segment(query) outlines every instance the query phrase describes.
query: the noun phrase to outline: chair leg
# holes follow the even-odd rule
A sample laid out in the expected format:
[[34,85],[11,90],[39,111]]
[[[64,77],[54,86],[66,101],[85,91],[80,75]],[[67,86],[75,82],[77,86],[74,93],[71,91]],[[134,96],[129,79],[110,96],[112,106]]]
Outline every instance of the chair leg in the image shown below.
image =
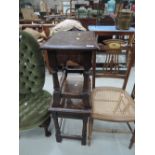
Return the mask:
[[51,133],[48,129],[49,126],[51,121],[51,117],[49,115],[49,118],[39,127],[43,127],[45,132],[45,136],[48,137],[52,136],[51,135]]
[[87,118],[83,118],[83,123],[82,136],[82,145],[86,145],[87,133],[87,126],[88,118],[86,117]]
[[128,121],[127,124],[127,125],[130,131],[133,132],[133,131]]
[[134,132],[132,134],[131,140],[130,141],[129,148],[130,150],[135,142],[135,129]]
[[88,145],[92,144],[91,143],[92,138],[93,124],[93,118],[91,117],[89,118],[88,129]]

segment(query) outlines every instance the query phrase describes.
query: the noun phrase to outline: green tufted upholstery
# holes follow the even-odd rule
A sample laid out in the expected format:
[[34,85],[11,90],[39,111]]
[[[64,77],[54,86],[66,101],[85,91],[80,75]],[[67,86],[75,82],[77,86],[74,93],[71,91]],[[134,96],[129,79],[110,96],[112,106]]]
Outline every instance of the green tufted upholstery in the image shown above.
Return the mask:
[[39,48],[39,45],[35,39],[29,34],[25,32],[20,32],[19,37],[20,41],[19,50],[19,56],[20,60],[19,65],[19,74],[20,72],[19,81],[20,88],[19,103],[20,103],[19,108],[19,117],[20,115],[19,122],[20,130],[24,130],[33,128],[41,125],[49,118],[48,107],[51,102],[52,96],[46,91],[42,90],[44,84],[45,76],[45,68],[42,54]]
[[25,32],[21,32],[20,35],[20,39],[19,56],[20,64],[19,68],[20,80],[20,93],[24,94],[33,92],[34,93],[42,89],[42,88],[44,84],[45,74],[45,70],[43,57],[41,52],[39,48],[39,45],[35,39],[29,34]]
[[23,94],[21,95],[20,93],[20,112],[19,117],[20,115],[20,130],[27,129],[39,126],[42,123],[49,117],[48,112],[48,110],[49,104],[51,100],[51,96],[48,92],[44,91],[40,91],[40,92],[28,94],[28,95]]

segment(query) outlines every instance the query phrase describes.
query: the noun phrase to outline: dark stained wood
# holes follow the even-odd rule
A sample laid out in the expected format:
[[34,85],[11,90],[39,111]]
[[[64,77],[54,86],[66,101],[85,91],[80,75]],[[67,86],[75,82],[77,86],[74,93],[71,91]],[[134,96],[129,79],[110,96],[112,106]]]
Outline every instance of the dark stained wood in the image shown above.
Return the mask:
[[57,105],[55,104],[60,102],[60,86],[58,78],[58,74],[57,71],[58,73],[57,60],[56,55],[56,51],[52,51],[54,52],[50,52],[50,54],[48,56],[49,61],[50,59],[49,64],[52,69],[53,81],[54,92],[53,93],[53,99],[54,101],[53,106],[55,106]]
[[[90,86],[91,86],[89,77],[90,73],[92,54],[95,51],[99,49],[98,45],[96,41],[95,34],[92,32],[88,32],[72,31],[70,32],[60,32],[56,34],[45,43],[41,45],[41,49],[47,50],[48,54],[49,64],[51,68],[53,77],[53,84],[54,88],[53,99],[53,103],[49,110],[52,114],[56,130],[56,138],[57,142],[61,142],[63,138],[80,139],[83,146],[86,144],[87,126],[88,118],[91,112],[90,93]],[[59,117],[66,118],[79,119],[83,121],[83,126],[81,134],[81,138],[77,138],[77,136],[70,135],[62,135],[60,130],[60,126],[58,120]],[[76,73],[83,74],[82,79],[78,82],[79,78],[70,77],[70,73]],[[59,82],[58,77],[58,72],[60,65],[63,72],[63,75]],[[72,61],[75,63],[68,65],[68,61]],[[77,64],[76,66],[72,65],[73,64]]]
[[74,135],[69,136],[62,134],[62,138],[71,139],[73,139],[82,140],[82,136]]
[[48,137],[52,136],[51,135],[51,132],[48,130],[51,120],[50,116],[48,119],[43,122],[44,123],[39,126],[42,127],[43,127],[45,132],[45,136]]
[[129,146],[129,148],[130,150],[135,142],[135,129],[134,131],[131,138]]
[[135,99],[135,84],[131,94],[132,98]]
[[84,117],[83,119],[83,123],[82,136],[82,145],[86,145],[87,131],[87,127],[88,117]]
[[60,32],[56,34],[51,38],[44,44],[40,47],[43,49],[50,50],[48,49],[63,51],[67,50],[68,51],[72,51],[73,54],[77,49],[78,53],[80,51],[84,52],[96,50],[98,49],[98,45],[96,41],[95,34],[93,32],[85,31],[86,32],[78,31],[68,31],[66,32]]
[[56,136],[55,134],[57,142],[61,142],[62,140],[61,133],[58,121],[58,113],[54,112],[52,114],[54,122],[54,123],[56,130]]
[[[59,107],[53,107],[53,106],[49,108],[49,111],[52,113],[55,124],[56,130],[57,130],[56,135],[56,140],[59,142],[61,142],[62,138],[67,138],[81,140],[82,145],[85,145],[86,143],[87,128],[86,128],[88,120],[89,115],[90,117],[91,109],[86,109],[84,105],[84,103],[81,98],[76,99],[76,97],[71,97],[73,98],[67,97],[66,96],[64,100],[62,97],[61,101],[61,105],[60,103]],[[60,125],[58,121],[58,117],[66,118],[79,119],[83,121],[83,126],[81,136],[73,135],[65,135],[60,132]],[[72,91],[75,95],[80,93],[82,91],[83,87],[83,79],[82,81],[77,78],[73,79],[72,77],[68,77],[64,84],[64,86],[62,90],[64,92],[68,91]],[[83,77],[79,78],[82,79],[82,78]],[[90,83],[89,86],[90,88]],[[76,138],[79,137],[81,138]],[[76,84],[75,82],[76,80]]]

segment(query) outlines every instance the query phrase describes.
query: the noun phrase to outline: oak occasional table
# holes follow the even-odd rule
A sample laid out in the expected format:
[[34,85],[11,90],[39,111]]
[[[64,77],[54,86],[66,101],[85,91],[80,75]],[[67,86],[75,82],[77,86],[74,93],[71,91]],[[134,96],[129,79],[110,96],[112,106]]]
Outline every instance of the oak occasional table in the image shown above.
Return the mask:
[[[54,90],[53,95],[53,102],[49,109],[53,117],[56,130],[56,138],[57,142],[61,142],[62,138],[77,139],[82,141],[82,145],[86,145],[87,126],[88,118],[90,115],[91,110],[90,95],[90,77],[89,79],[90,72],[92,56],[95,51],[98,50],[98,46],[96,40],[94,32],[85,31],[87,32],[77,31],[69,31],[67,32],[60,32],[56,34],[51,38],[47,42],[41,46],[41,49],[47,50],[48,54],[49,64],[52,69],[53,83]],[[61,129],[61,123],[59,123],[58,118],[68,118],[79,119],[83,121],[82,135],[68,135],[62,134]],[[72,61],[79,65],[73,68],[68,66],[68,61]],[[83,75],[82,78],[77,78],[73,75],[74,73]],[[60,79],[58,79],[58,71],[62,71],[62,75]],[[69,76],[72,75],[72,77]]]

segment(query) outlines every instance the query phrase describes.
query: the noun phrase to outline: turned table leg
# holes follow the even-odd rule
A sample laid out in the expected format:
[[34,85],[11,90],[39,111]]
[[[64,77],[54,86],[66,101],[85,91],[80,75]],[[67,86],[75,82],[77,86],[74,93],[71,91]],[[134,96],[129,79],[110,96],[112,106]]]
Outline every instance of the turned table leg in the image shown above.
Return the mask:
[[62,140],[60,128],[58,120],[58,116],[56,112],[53,112],[52,114],[53,118],[56,131],[56,140],[57,142],[61,142]]
[[90,95],[89,89],[90,87],[90,83],[89,79],[90,81],[89,77],[90,75],[91,61],[90,61],[92,57],[92,52],[86,52],[88,53],[83,54],[84,62],[83,64],[84,68],[84,74],[83,72],[84,76],[83,90],[82,95],[83,93],[83,101],[86,109],[89,109],[90,107],[90,103],[89,99]]
[[58,71],[57,60],[57,56],[56,51],[52,51],[51,53],[49,50],[48,55],[48,56],[50,67],[52,68],[52,72],[51,70],[53,77],[52,75],[53,79],[53,86],[54,90],[53,95],[53,107],[57,106],[58,105],[59,105],[61,97],[60,96],[61,92],[60,90],[60,86],[58,76]]
[[83,123],[82,136],[82,145],[86,145],[87,133],[87,125],[88,117],[84,117],[83,119]]

